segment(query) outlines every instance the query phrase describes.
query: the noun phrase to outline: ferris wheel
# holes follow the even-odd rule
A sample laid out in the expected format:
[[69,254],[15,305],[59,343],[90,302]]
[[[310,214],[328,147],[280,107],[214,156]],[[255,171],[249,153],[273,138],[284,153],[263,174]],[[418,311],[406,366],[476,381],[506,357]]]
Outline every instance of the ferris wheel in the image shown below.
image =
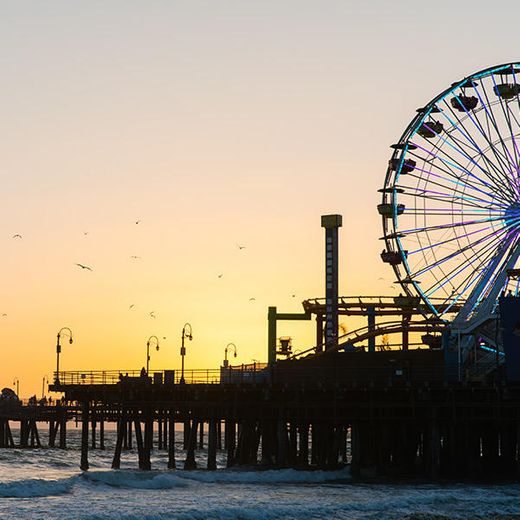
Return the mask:
[[508,281],[508,273],[514,268],[520,253],[520,63],[509,63],[480,71],[453,84],[420,109],[393,148],[378,209],[383,221],[385,248],[381,254],[382,260],[392,266],[407,296],[421,298],[433,316],[443,319],[456,308],[460,310],[455,320],[467,322],[482,314],[490,314]]

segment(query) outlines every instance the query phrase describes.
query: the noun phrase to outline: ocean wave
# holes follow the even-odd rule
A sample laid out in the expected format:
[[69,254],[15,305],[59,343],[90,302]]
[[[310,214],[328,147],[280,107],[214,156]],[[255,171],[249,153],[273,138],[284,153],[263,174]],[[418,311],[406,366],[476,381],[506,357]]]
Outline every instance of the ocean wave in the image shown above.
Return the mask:
[[177,487],[185,487],[195,482],[206,484],[309,484],[336,482],[342,482],[350,480],[350,473],[347,468],[337,471],[306,471],[290,469],[257,471],[229,470],[207,471],[202,470],[190,471],[179,470],[158,472],[154,471],[148,472],[128,470],[98,471],[92,471],[82,474],[82,478],[92,483],[108,485],[112,487],[146,489],[169,489]]
[[7,482],[0,482],[0,498],[23,498],[40,497],[64,495],[70,492],[77,478],[78,477],[69,477],[60,479],[37,479],[39,478],[29,479],[15,480]]
[[206,483],[263,484],[310,484],[351,481],[351,476],[349,468],[335,471],[311,470],[312,471],[288,469],[252,471],[244,470],[193,471],[187,472],[181,471],[179,476],[184,479],[193,480]]
[[186,487],[190,483],[185,479],[179,478],[176,473],[170,472],[157,472],[151,471],[147,472],[122,470],[114,470],[110,471],[91,471],[82,474],[82,478],[91,483],[105,485],[112,487],[142,489],[171,489],[177,487]]

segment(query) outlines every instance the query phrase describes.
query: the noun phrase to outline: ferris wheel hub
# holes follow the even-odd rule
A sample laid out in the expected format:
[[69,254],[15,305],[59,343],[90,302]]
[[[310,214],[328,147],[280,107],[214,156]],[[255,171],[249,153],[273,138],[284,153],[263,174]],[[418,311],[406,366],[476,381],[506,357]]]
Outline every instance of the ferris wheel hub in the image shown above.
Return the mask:
[[504,212],[503,220],[512,231],[520,231],[520,201],[512,204],[507,208]]

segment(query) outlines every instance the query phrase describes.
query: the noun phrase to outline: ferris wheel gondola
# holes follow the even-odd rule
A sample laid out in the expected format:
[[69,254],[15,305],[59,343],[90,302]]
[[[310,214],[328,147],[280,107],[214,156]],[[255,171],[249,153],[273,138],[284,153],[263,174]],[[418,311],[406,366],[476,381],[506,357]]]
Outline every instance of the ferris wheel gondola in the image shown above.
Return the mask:
[[453,84],[420,109],[392,149],[378,211],[382,218],[385,248],[381,254],[382,260],[392,266],[405,292],[410,296],[420,296],[433,316],[444,319],[455,306],[462,307],[455,319],[460,324],[491,313],[508,280],[507,272],[515,267],[520,254],[520,63],[510,63],[480,71]]

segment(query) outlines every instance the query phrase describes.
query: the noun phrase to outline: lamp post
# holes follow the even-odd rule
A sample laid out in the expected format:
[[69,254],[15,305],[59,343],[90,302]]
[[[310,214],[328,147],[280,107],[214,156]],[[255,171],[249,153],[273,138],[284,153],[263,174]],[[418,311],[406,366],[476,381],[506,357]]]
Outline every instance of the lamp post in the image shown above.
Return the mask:
[[57,360],[56,371],[55,384],[59,384],[59,357],[61,352],[61,348],[60,339],[62,335],[69,337],[69,344],[73,344],[73,337],[71,329],[67,327],[62,327],[57,334],[57,341],[56,348]]
[[153,335],[148,338],[147,345],[147,352],[146,369],[146,373],[148,377],[149,369],[149,363],[150,359],[149,350],[151,343],[152,340],[155,339],[156,346],[156,350],[159,351],[159,341],[157,336]]
[[19,396],[19,378],[17,377],[15,377],[13,381],[13,386],[17,387],[16,388],[16,394],[18,398]]
[[[184,358],[186,354],[186,349],[184,343],[185,337],[191,341],[193,339],[192,334],[192,328],[189,323],[185,323],[182,330],[181,343],[181,348],[180,352],[181,356],[181,373],[180,384],[185,384],[184,371]],[[188,330],[186,330],[189,329],[189,333]]]
[[48,383],[49,381],[47,375],[45,375],[42,380],[42,400],[45,396],[45,383]]
[[228,343],[225,348],[225,358],[223,363],[223,367],[226,368],[227,368],[229,364],[228,357],[228,349],[233,348],[235,359],[237,356],[237,348],[235,344],[233,343]]

